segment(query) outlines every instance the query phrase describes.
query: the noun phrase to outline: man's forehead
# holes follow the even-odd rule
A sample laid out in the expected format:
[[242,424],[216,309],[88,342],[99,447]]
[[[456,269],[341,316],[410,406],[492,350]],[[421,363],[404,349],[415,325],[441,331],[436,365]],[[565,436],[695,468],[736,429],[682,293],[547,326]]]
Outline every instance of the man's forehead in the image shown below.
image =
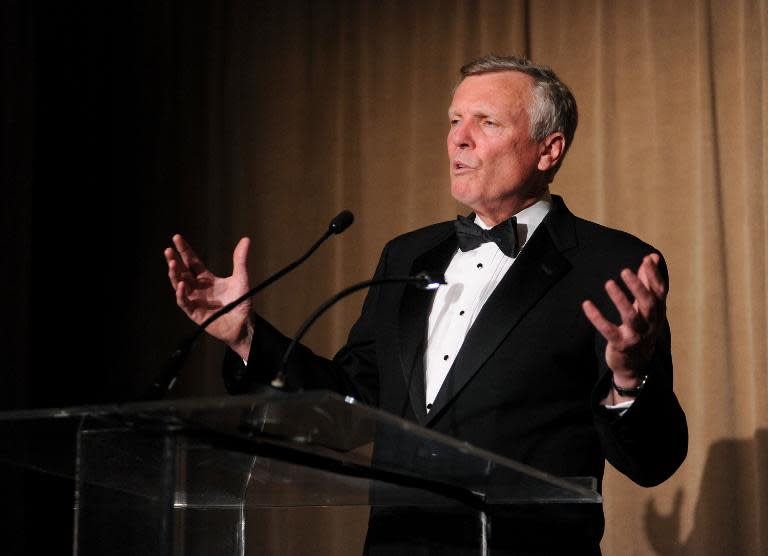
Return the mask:
[[532,77],[524,73],[512,71],[504,71],[470,76],[463,80],[455,90],[448,113],[453,114],[469,110],[473,113],[489,112],[503,108],[508,108],[521,102],[527,105],[527,101],[531,98],[532,88],[534,82]]

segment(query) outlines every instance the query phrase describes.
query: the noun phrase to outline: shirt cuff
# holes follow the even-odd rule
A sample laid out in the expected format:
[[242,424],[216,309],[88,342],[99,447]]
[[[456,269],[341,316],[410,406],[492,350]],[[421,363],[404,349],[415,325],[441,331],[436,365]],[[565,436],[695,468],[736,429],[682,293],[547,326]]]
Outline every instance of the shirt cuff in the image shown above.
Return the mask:
[[621,417],[631,407],[635,400],[630,400],[613,405],[605,405],[604,408]]

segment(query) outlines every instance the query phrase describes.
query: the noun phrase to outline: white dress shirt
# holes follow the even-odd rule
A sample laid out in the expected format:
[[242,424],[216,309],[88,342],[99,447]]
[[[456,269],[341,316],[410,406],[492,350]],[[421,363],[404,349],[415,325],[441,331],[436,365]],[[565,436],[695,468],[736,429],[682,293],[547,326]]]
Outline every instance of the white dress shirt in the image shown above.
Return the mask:
[[[473,250],[465,252],[457,249],[445,273],[447,285],[437,290],[429,316],[427,343],[425,354],[425,377],[427,410],[429,410],[458,353],[471,326],[485,303],[516,259],[503,254],[495,243],[488,242]],[[552,207],[551,196],[546,197],[515,215],[517,219],[518,242],[522,252],[527,241]],[[491,228],[476,215],[475,222],[484,229]]]

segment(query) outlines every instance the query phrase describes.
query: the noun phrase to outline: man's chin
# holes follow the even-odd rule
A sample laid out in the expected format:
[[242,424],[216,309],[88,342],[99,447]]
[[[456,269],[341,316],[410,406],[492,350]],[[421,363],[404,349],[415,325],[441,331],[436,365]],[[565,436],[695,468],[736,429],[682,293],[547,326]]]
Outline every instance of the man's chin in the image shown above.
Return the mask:
[[478,201],[477,195],[473,194],[471,187],[464,183],[453,181],[451,185],[451,194],[456,201],[472,208]]

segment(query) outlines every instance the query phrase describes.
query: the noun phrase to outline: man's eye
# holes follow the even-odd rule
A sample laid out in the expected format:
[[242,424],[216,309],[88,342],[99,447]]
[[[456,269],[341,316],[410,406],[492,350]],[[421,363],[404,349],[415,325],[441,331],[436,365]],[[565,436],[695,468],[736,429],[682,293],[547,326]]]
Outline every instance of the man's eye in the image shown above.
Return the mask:
[[460,122],[460,120],[456,119],[451,119],[450,121],[450,125],[453,126],[458,125]]
[[496,122],[488,120],[485,120],[483,123],[484,126],[491,127],[497,127],[498,125]]

